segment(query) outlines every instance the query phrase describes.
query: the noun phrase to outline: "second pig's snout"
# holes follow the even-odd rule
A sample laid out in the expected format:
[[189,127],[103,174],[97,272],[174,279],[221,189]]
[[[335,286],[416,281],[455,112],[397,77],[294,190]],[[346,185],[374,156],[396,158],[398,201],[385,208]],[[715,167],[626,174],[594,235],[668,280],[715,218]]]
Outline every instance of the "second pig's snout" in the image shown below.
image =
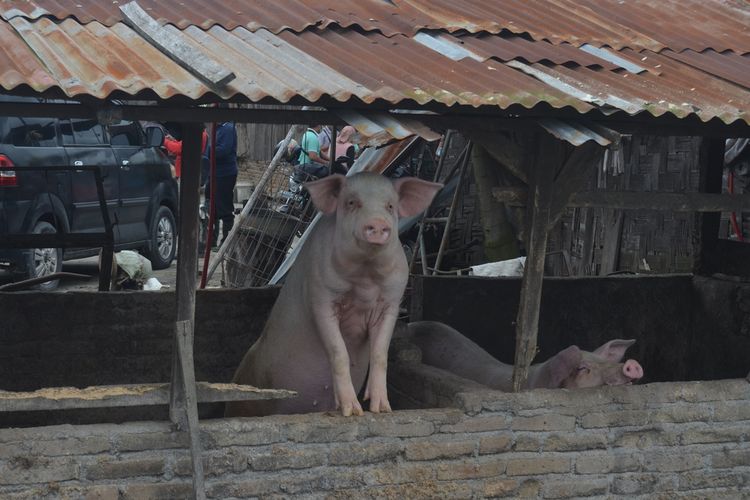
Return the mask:
[[382,245],[388,242],[391,232],[391,224],[383,219],[378,218],[366,221],[363,228],[365,241],[373,244]]
[[635,360],[629,359],[624,363],[623,368],[623,374],[627,377],[632,380],[638,380],[643,377],[643,369],[639,363]]

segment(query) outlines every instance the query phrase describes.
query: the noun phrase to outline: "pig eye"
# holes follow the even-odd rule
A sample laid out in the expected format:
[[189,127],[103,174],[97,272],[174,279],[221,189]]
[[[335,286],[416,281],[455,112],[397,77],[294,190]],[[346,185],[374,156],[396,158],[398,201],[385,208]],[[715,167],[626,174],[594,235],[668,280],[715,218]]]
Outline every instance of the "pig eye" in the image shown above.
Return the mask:
[[358,201],[355,199],[350,199],[347,203],[347,207],[350,209],[355,209],[358,205]]
[[394,207],[393,203],[388,203],[387,208],[388,211],[392,212],[394,211]]
[[583,373],[586,374],[590,373],[591,369],[586,366],[579,366],[577,369],[579,373]]

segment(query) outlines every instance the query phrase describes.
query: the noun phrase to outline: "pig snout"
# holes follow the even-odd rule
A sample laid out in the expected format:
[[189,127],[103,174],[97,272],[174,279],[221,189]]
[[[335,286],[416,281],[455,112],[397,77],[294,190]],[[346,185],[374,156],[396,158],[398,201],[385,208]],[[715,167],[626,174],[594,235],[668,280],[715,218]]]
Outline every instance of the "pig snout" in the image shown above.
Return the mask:
[[636,361],[632,359],[628,359],[623,365],[623,373],[626,377],[632,381],[636,381],[643,377],[644,372],[642,366]]
[[391,224],[387,221],[380,218],[371,219],[365,222],[363,229],[364,240],[371,244],[382,245],[388,242],[392,231]]

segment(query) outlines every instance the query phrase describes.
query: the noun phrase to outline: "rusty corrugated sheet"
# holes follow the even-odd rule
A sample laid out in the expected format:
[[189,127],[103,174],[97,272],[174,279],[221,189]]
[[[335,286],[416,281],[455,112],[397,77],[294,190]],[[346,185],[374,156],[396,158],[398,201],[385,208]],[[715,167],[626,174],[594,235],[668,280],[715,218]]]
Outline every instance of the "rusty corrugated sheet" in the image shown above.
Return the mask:
[[714,75],[750,89],[750,54],[740,55],[733,52],[718,53],[712,50],[708,50],[703,52],[696,52],[691,50],[687,50],[679,53],[669,50],[665,50],[661,54],[699,69],[709,74]]
[[468,49],[480,55],[485,59],[495,58],[503,62],[520,58],[532,63],[536,62],[547,61],[557,64],[571,64],[589,66],[600,66],[610,70],[615,70],[618,66],[608,61],[589,54],[570,44],[555,45],[548,43],[531,41],[517,35],[503,36],[482,34],[478,35],[465,35],[461,36],[441,35],[441,38],[463,45]]
[[[498,33],[505,30],[515,33],[527,33],[535,39],[577,45],[586,43],[598,46],[641,48],[657,51],[668,48],[678,51],[689,49],[700,51],[710,48],[718,51],[731,50],[742,53],[750,52],[750,14],[745,0],[508,0],[498,1],[476,0],[400,0],[396,2],[381,0],[243,0],[213,2],[208,10],[203,0],[183,0],[177,4],[155,0],[139,0],[139,4],[158,20],[182,28],[193,25],[206,29],[217,24],[231,30],[241,25],[252,31],[263,28],[275,33],[288,29],[297,33],[312,26],[325,28],[333,24],[343,27],[358,26],[367,31],[379,31],[388,36],[399,34],[413,35],[421,29],[435,29],[453,33],[458,31]],[[23,16],[33,19],[46,15],[59,19],[74,17],[84,24],[95,20],[110,27],[123,19],[118,6],[127,2],[91,0],[30,0],[26,2],[4,2],[3,17]]]
[[[238,76],[223,88],[210,87],[142,38],[125,23],[108,24],[69,16],[58,22],[43,12],[65,12],[71,2],[34,1],[2,3],[4,22],[0,22],[0,86],[8,92],[24,84],[38,92],[59,89],[67,96],[90,96],[100,99],[126,96],[201,99],[208,94],[260,103],[333,104],[429,105],[436,109],[481,107],[490,110],[572,108],[582,114],[597,109],[605,114],[620,111],[633,115],[647,111],[655,116],[670,112],[681,118],[695,114],[703,120],[719,118],[728,123],[738,120],[749,122],[750,92],[748,86],[747,57],[736,52],[649,50],[643,48],[585,52],[586,45],[556,44],[503,33],[498,35],[423,31],[414,36],[341,28],[339,23],[298,32],[240,28],[229,30],[205,17],[200,24],[186,24],[195,14],[188,7],[178,23],[164,25],[164,31],[190,40],[215,62]],[[479,4],[472,4],[454,24],[478,14]],[[447,3],[437,2],[433,13],[438,19],[451,9]],[[7,6],[34,6],[36,14],[21,15]],[[96,16],[112,11],[111,5],[103,3],[89,13]],[[558,19],[561,29],[576,25],[563,16]],[[257,6],[257,2],[228,2],[225,6]],[[493,19],[495,4],[490,2],[486,18]],[[559,7],[573,4],[568,0],[549,2]],[[419,6],[416,0],[404,0],[399,5]],[[281,10],[295,2],[278,2]],[[364,2],[362,8],[374,8],[372,2]],[[158,4],[143,2],[144,7]]]

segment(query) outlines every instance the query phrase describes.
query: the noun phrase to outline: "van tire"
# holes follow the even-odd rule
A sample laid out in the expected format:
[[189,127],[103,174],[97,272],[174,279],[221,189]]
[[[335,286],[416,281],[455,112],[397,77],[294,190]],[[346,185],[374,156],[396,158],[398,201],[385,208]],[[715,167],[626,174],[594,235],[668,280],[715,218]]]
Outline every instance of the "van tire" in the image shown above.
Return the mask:
[[165,269],[169,267],[174,259],[176,253],[177,235],[175,218],[171,210],[162,204],[155,213],[149,228],[150,235],[149,244],[144,255],[151,261],[152,269],[156,270]]
[[[26,278],[29,279],[48,275],[62,271],[63,257],[63,252],[62,248],[37,248],[28,250],[27,257],[27,273]],[[46,221],[39,221],[34,225],[33,234],[54,234],[58,232],[55,226]],[[60,283],[58,279],[38,284],[35,288],[42,291],[50,291],[56,289]]]

